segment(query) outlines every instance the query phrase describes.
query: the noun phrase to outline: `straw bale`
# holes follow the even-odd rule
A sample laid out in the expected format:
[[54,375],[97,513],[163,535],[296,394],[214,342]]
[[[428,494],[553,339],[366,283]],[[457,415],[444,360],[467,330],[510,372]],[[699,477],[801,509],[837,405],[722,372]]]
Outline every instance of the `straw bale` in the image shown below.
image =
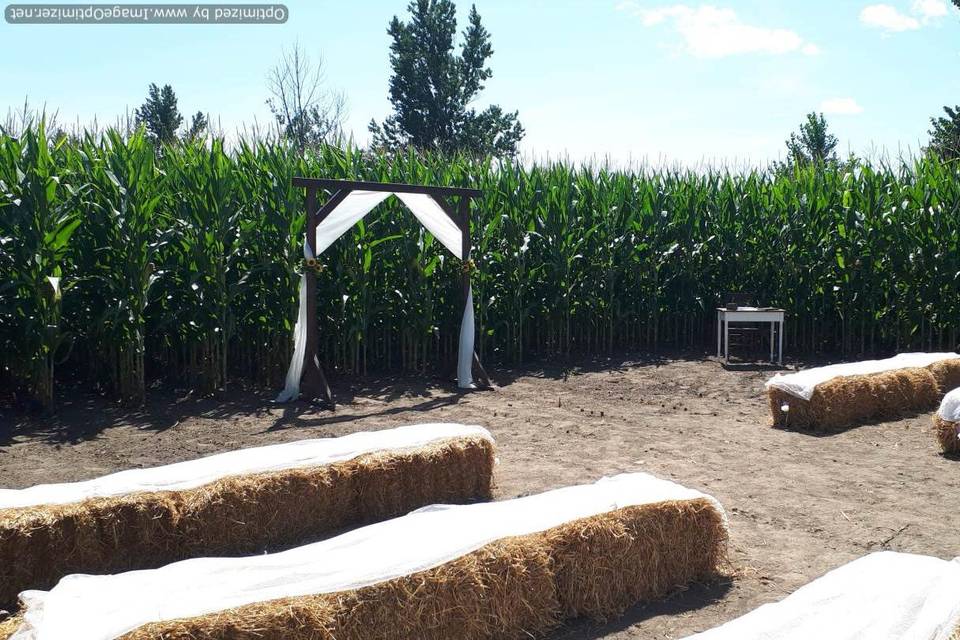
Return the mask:
[[954,422],[946,420],[938,415],[934,415],[934,431],[943,453],[950,455],[960,455],[960,426],[960,422]]
[[[945,381],[952,380],[954,368],[943,366],[935,373],[932,367],[907,368],[866,375],[840,376],[817,385],[809,402],[775,388],[769,388],[767,392],[774,427],[833,429],[849,427],[865,421],[880,421],[893,419],[935,407],[942,396],[938,375]],[[789,406],[788,412],[782,409],[783,404]]]
[[928,367],[934,375],[938,383],[941,395],[943,395],[956,388],[960,387],[960,358],[935,362]]
[[568,523],[541,533],[502,539],[439,567],[348,592],[297,597],[252,604],[204,616],[147,624],[123,636],[123,640],[212,640],[216,639],[259,640],[396,640],[407,638],[434,640],[526,639],[543,635],[560,625],[563,619],[582,615],[600,619],[619,613],[637,601],[661,597],[690,582],[715,577],[726,560],[727,531],[722,516],[708,499],[696,499],[630,507]]
[[157,567],[189,557],[247,555],[303,544],[335,530],[398,516],[427,504],[491,499],[494,450],[489,440],[479,437],[446,439],[417,449],[379,452],[320,467],[229,477],[191,490],[142,493],[88,500],[80,503],[0,510],[0,604],[12,605],[21,590],[51,588],[62,576],[73,573],[110,573]]
[[22,622],[22,616],[18,615],[14,615],[0,621],[0,639],[6,640],[8,638],[19,628]]

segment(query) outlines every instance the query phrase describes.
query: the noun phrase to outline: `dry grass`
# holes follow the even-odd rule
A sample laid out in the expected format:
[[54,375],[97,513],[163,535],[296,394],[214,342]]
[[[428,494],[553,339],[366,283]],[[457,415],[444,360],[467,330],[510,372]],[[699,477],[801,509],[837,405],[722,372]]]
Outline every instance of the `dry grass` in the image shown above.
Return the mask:
[[427,504],[491,499],[494,447],[487,439],[473,437],[446,440],[413,450],[368,454],[351,460],[319,467],[231,477],[191,490],[133,494],[57,506],[51,505],[0,511],[0,603],[13,604],[20,590],[49,588],[69,573],[109,573],[157,567],[188,557],[246,555],[302,544],[340,528],[396,517]]
[[[879,421],[899,418],[905,415],[935,408],[943,394],[960,385],[960,359],[937,362],[927,367],[908,368],[867,375],[841,376],[818,385],[809,402],[775,388],[768,389],[767,393],[774,426],[807,429],[838,429],[852,426],[865,421]],[[783,404],[789,405],[789,411],[782,411]]]
[[11,636],[19,627],[22,621],[22,616],[16,615],[0,620],[0,638],[5,640]]
[[934,431],[943,453],[950,455],[960,455],[960,423],[945,420],[938,415],[934,415]]
[[148,624],[123,636],[124,640],[298,640],[397,640],[404,639],[432,640],[527,639],[545,634],[572,616],[589,616],[600,619],[615,615],[639,600],[662,597],[684,584],[716,576],[726,561],[727,532],[721,516],[710,500],[700,499],[631,507],[565,524],[541,533],[503,539],[439,567],[353,591],[291,598],[247,605],[205,616]]

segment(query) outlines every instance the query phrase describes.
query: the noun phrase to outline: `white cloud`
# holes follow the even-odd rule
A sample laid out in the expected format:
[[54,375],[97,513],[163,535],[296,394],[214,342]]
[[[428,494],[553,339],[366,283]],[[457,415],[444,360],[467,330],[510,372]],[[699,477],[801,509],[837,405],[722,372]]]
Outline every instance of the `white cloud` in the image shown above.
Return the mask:
[[870,27],[882,29],[888,33],[915,30],[935,22],[948,15],[949,11],[946,0],[913,0],[909,14],[902,12],[897,8],[889,4],[874,4],[866,6],[860,11],[860,21]]
[[740,54],[756,53],[765,54],[783,54],[797,52],[807,55],[817,55],[820,49],[789,29],[761,27],[744,23],[733,9],[715,7],[711,5],[704,5],[694,8],[684,4],[671,5],[650,9],[640,8],[635,1],[626,0],[617,4],[617,9],[629,11],[638,16],[645,27],[653,27],[668,24],[683,38],[686,52],[701,58],[717,58]]
[[830,98],[823,101],[820,105],[820,109],[824,114],[841,115],[854,115],[862,113],[864,109],[857,102],[854,98],[846,97]]
[[912,12],[927,21],[943,17],[948,14],[948,8],[945,0],[915,0],[912,5]]
[[915,18],[904,14],[894,7],[886,4],[867,5],[861,10],[859,18],[862,23],[870,27],[883,29],[888,32],[898,32],[918,29],[921,23]]

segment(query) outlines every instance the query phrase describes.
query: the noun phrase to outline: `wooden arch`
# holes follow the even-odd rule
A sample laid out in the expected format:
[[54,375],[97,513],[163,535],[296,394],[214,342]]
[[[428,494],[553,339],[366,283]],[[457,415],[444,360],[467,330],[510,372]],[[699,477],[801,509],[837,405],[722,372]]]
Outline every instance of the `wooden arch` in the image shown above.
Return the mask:
[[[318,225],[353,191],[377,191],[381,192],[425,194],[432,198],[461,231],[463,263],[470,261],[471,249],[469,211],[471,199],[482,196],[482,191],[476,189],[345,180],[293,177],[292,185],[306,189],[305,206],[307,215],[306,224],[306,238],[312,254],[316,256],[316,233]],[[306,313],[307,338],[301,381],[301,397],[309,399],[321,398],[334,407],[334,402],[331,390],[318,358],[316,304],[316,272],[311,269],[305,269],[305,277],[307,306]],[[489,385],[489,378],[474,351],[473,364],[478,370],[484,384]],[[466,268],[463,273],[462,284],[463,295],[466,300],[472,276]],[[321,207],[317,206],[317,194],[321,188],[333,194]],[[459,197],[458,208],[454,209],[445,198],[452,196]]]

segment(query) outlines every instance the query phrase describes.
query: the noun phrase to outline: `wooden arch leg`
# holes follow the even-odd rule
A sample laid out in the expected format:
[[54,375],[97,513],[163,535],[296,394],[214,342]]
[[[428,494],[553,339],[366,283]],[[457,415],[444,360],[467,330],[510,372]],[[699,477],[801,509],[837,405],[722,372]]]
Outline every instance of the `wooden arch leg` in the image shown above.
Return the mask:
[[318,357],[316,309],[316,273],[309,269],[306,273],[307,327],[307,335],[304,366],[301,378],[301,397],[305,399],[313,399],[320,398],[327,402],[331,408],[336,408],[328,382],[320,365]]
[[473,365],[474,371],[478,373],[477,377],[485,387],[492,388],[493,385],[489,376],[482,364],[475,350],[473,356]]
[[309,358],[310,362],[305,363],[301,383],[301,397],[305,399],[315,399],[320,398],[334,408],[335,404],[333,398],[328,382],[315,356],[314,358]]

